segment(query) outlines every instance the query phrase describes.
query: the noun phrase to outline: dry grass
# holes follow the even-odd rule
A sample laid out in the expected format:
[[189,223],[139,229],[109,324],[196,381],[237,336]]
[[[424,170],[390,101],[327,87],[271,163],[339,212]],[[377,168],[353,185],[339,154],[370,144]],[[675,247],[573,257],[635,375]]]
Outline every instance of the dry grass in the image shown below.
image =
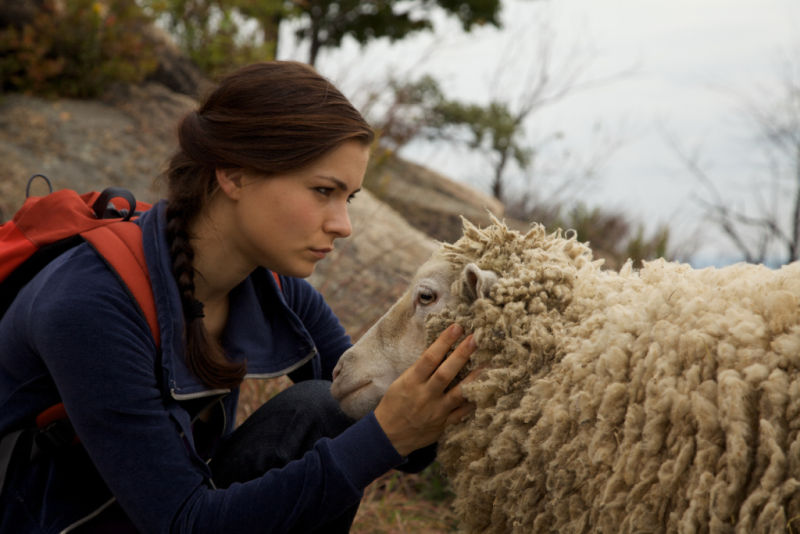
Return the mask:
[[437,463],[419,474],[407,474],[395,471],[387,473],[368,486],[351,530],[355,534],[381,533],[390,534],[426,534],[456,532],[458,523],[450,506],[452,497],[438,472]]
[[236,424],[237,426],[250,416],[255,410],[266,402],[275,395],[291,384],[291,380],[286,375],[272,379],[245,379],[241,385],[239,401],[237,408],[237,417]]
[[[375,480],[366,490],[351,530],[352,534],[427,534],[455,532],[457,528],[457,521],[450,506],[452,495],[445,479],[439,470],[438,464],[434,464],[419,474],[409,474],[392,471]],[[269,380],[247,379],[242,383],[237,418],[238,425],[260,406],[291,383],[287,376]]]

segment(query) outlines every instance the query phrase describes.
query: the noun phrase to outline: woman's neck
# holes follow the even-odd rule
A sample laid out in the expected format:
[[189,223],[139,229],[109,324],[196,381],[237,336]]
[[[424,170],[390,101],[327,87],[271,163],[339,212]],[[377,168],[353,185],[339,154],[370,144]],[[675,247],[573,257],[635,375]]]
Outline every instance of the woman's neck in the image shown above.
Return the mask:
[[204,210],[191,225],[190,232],[194,254],[193,266],[195,270],[195,297],[206,305],[206,307],[219,305],[224,302],[227,307],[227,298],[230,291],[244,280],[257,266],[248,264],[232,245],[234,241],[231,236],[235,234],[228,230],[231,225],[230,218],[225,216],[224,204],[226,200],[224,195],[214,195]]

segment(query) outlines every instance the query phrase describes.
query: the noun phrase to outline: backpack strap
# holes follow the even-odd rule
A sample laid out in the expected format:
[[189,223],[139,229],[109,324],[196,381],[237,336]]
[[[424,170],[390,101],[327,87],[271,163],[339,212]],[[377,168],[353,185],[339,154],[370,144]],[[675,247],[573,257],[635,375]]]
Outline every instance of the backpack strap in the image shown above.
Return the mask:
[[[141,229],[137,224],[122,221],[97,227],[80,234],[95,249],[117,275],[129,292],[145,317],[157,346],[160,346],[160,332],[156,308],[143,248]],[[276,272],[270,271],[280,291],[282,291],[282,283],[279,276]]]
[[6,476],[17,444],[24,436],[25,430],[21,429],[9,433],[1,437],[0,438],[0,494],[3,490]]
[[158,324],[157,313],[144,254],[141,229],[138,224],[121,221],[82,232],[81,236],[95,249],[117,275],[130,294],[144,316],[151,330],[156,346],[160,346],[160,330]]
[[[117,275],[129,292],[145,317],[152,333],[156,346],[160,346],[160,332],[156,308],[143,248],[141,229],[137,224],[121,221],[82,232],[82,237],[95,249]],[[284,290],[279,275],[275,272],[270,271],[280,291]]]

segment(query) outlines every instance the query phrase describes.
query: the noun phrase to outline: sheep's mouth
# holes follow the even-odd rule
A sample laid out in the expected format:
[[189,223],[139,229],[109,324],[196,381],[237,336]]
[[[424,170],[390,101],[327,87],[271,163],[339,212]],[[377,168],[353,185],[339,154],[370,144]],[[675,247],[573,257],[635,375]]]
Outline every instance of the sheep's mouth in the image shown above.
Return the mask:
[[373,380],[368,380],[359,383],[343,391],[338,389],[333,393],[334,397],[341,402],[348,397],[355,394],[371,385]]

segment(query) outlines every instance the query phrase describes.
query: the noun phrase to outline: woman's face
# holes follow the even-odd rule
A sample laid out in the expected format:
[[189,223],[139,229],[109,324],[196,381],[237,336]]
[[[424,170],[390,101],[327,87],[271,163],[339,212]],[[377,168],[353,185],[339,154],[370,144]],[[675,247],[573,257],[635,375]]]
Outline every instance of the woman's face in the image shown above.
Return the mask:
[[244,174],[242,178],[241,191],[235,210],[237,220],[239,248],[249,262],[287,276],[306,277],[313,273],[315,265],[333,250],[334,240],[351,235],[351,226],[348,214],[348,203],[361,188],[369,157],[369,147],[357,141],[347,141],[305,168],[287,173],[266,177]]

